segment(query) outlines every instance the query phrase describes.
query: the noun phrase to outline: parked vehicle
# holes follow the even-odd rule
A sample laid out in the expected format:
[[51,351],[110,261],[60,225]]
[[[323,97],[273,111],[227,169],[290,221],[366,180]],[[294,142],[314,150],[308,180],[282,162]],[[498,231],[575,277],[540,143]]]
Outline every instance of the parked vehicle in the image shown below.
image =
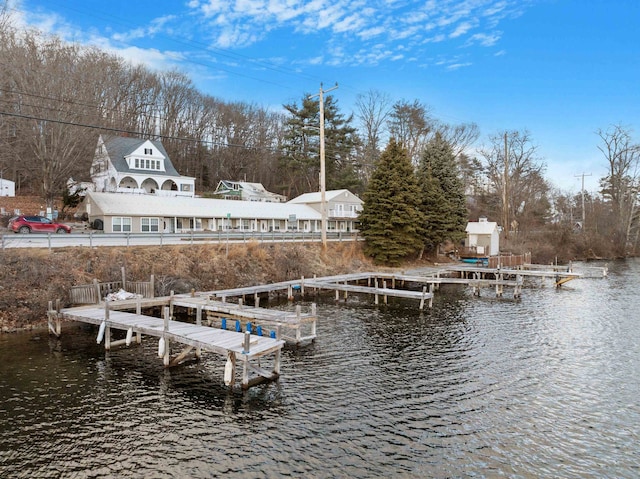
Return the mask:
[[71,232],[71,227],[65,224],[55,222],[45,217],[39,216],[33,216],[21,215],[12,218],[9,220],[8,227],[16,233],[26,234],[31,233],[57,233],[59,234]]

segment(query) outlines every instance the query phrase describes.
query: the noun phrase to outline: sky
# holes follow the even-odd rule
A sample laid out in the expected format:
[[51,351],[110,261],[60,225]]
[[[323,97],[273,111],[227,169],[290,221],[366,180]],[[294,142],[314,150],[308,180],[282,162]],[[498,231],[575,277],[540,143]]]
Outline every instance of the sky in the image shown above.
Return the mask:
[[482,134],[476,146],[488,145],[490,136],[509,130],[528,131],[540,159],[546,164],[546,179],[565,192],[580,193],[583,180],[585,191],[597,193],[599,179],[606,174],[607,161],[598,147],[602,143],[597,133],[618,124],[631,131],[635,141],[640,143],[640,0],[255,0],[108,0],[0,0],[0,7],[7,5],[17,25],[34,28],[76,43],[94,45],[156,70],[176,69],[188,75],[200,91],[225,101],[241,101],[281,111],[283,104],[299,102],[306,95],[339,85],[331,94],[344,114],[354,113],[356,98],[373,90],[388,95],[391,101],[418,101],[430,107],[433,117],[451,124],[475,122]]

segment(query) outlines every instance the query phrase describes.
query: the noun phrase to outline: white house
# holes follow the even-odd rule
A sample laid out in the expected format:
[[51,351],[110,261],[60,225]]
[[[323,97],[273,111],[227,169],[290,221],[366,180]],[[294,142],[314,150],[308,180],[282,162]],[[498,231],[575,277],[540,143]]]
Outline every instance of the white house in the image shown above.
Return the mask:
[[468,222],[466,229],[467,235],[466,246],[471,249],[475,249],[477,255],[494,256],[499,254],[499,235],[500,229],[496,222],[490,222],[484,217],[480,217],[478,222]]
[[233,200],[255,201],[262,202],[286,202],[286,196],[267,191],[261,183],[241,182],[222,180],[218,184],[214,193],[221,196],[222,199]]
[[139,195],[87,192],[78,210],[79,214],[86,213],[89,223],[107,232],[178,232],[201,231],[224,231],[228,230],[262,232],[295,230],[309,232],[319,232],[321,227],[321,214],[307,205],[299,204],[252,202],[204,198],[178,197],[171,198],[152,195]]
[[2,178],[0,178],[0,196],[10,197],[14,197],[15,195],[15,183],[12,181]]
[[[341,231],[352,231],[357,228],[355,224],[359,213],[362,209],[363,201],[358,197],[345,188],[340,190],[330,190],[325,192],[325,197],[327,212],[327,229],[330,231],[334,230]],[[301,195],[289,201],[288,204],[304,204],[309,206],[321,213],[321,192],[314,192]]]
[[153,194],[160,196],[180,196],[193,197],[195,188],[195,178],[182,176],[177,171],[160,141],[116,136],[100,135],[91,168],[91,178],[97,192],[107,192]]

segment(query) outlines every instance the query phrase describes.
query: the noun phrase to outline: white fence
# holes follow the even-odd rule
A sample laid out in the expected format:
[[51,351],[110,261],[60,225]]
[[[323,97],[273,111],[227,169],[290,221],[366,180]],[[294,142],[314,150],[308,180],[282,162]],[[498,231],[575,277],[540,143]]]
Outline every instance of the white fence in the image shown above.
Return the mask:
[[[230,231],[175,233],[107,233],[90,231],[81,233],[61,234],[19,234],[9,233],[0,236],[0,245],[2,249],[17,248],[50,248],[69,247],[132,246],[153,245],[158,246],[169,245],[246,243],[253,241],[269,243],[278,242],[321,242],[321,232],[292,232],[276,231],[270,232]],[[350,241],[357,241],[361,239],[357,233],[341,232],[327,232],[327,241],[335,242]]]

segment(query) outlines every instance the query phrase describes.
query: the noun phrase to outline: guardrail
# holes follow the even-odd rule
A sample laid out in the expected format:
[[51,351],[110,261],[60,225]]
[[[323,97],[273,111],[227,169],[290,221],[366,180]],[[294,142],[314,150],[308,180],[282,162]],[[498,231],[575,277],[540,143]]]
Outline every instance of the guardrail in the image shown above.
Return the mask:
[[[174,233],[106,233],[93,231],[79,233],[63,234],[16,234],[12,233],[0,235],[1,250],[12,248],[49,248],[85,246],[86,247],[111,246],[131,246],[152,245],[156,246],[185,244],[228,243],[244,243],[252,241],[273,243],[278,242],[321,242],[321,232],[243,232],[229,231]],[[327,241],[337,242],[348,241],[358,241],[362,239],[356,232],[327,232]]]

